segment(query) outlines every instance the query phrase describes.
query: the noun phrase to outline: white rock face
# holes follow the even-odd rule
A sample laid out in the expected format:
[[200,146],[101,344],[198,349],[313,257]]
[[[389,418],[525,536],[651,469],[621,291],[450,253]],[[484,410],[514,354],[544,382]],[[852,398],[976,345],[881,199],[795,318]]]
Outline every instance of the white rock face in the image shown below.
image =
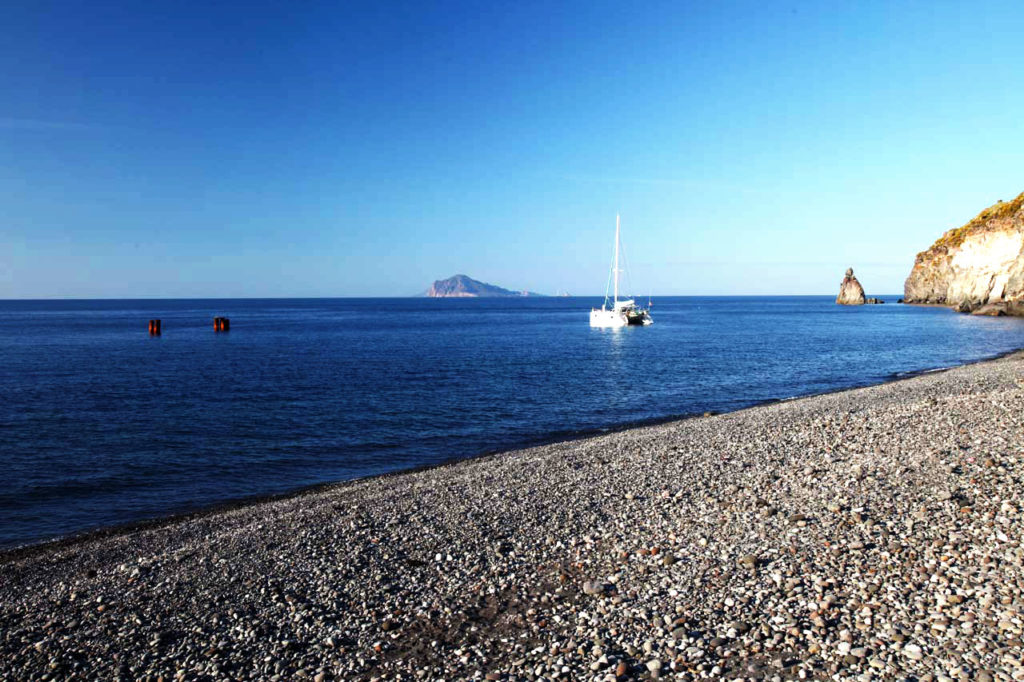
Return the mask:
[[[994,303],[1004,300],[1007,285],[1013,273],[1024,267],[1022,252],[1024,245],[1024,231],[983,233],[969,236],[952,256],[950,263],[953,275],[947,290],[947,298],[957,302],[968,301]],[[1020,298],[1022,291],[1011,292],[1011,299]]]
[[964,310],[972,310],[988,304],[1012,308],[1024,302],[1024,192],[1012,202],[1000,202],[984,211],[967,225],[947,232],[927,250],[918,254],[913,268],[905,283],[905,301],[909,303],[933,303],[957,306]]

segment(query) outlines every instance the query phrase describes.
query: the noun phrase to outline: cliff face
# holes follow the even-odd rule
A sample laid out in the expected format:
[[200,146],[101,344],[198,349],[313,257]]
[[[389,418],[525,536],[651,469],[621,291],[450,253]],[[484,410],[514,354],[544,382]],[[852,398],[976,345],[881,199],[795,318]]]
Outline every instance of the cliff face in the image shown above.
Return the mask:
[[1006,312],[1017,312],[1024,303],[1024,192],[1012,201],[998,203],[985,210],[964,226],[946,232],[929,249],[918,254],[912,270],[905,283],[904,300],[908,303],[930,303],[950,305],[964,311],[973,311],[989,305]]
[[848,268],[842,281],[840,287],[840,291],[835,303],[842,305],[860,305],[865,304],[866,300],[864,291],[862,286],[854,275],[852,268]]
[[473,279],[465,275],[457,274],[447,279],[435,281],[424,295],[428,297],[505,297],[534,296],[538,295],[530,292],[517,292],[509,290]]

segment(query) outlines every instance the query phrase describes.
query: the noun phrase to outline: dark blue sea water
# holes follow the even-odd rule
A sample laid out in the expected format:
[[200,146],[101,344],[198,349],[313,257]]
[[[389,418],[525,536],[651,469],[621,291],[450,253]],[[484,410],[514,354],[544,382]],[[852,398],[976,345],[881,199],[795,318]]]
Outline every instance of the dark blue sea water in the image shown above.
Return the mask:
[[[381,473],[671,416],[731,410],[765,401],[879,382],[900,374],[954,365],[1024,347],[1024,319],[966,317],[941,309],[889,305],[852,308],[835,306],[831,297],[655,299],[653,327],[599,330],[588,328],[588,309],[598,298],[57,301],[0,301],[0,546],[12,546],[104,526],[160,516],[247,496],[282,492],[311,484]],[[231,332],[216,335],[211,324],[215,314],[231,318]],[[164,334],[150,339],[146,321],[161,317]]]

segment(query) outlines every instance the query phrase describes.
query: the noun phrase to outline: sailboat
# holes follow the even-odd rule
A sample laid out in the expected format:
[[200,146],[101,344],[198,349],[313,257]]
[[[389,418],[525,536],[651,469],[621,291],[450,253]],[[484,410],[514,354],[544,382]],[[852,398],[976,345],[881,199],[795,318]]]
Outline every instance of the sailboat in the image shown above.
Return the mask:
[[620,219],[617,214],[616,223],[614,258],[612,268],[613,292],[610,309],[607,289],[604,303],[600,309],[592,308],[590,315],[590,326],[606,328],[611,327],[638,326],[646,326],[654,323],[648,310],[637,306],[632,298],[619,301],[619,276],[621,271],[619,267],[620,235]]

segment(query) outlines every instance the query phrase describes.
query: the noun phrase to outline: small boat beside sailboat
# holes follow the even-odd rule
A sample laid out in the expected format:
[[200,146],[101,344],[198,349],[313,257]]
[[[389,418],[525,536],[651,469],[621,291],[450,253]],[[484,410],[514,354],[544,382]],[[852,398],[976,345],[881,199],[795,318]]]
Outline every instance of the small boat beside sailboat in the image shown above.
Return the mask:
[[653,324],[649,309],[638,306],[632,298],[619,301],[619,278],[621,271],[619,267],[620,253],[620,219],[617,214],[616,219],[615,246],[611,277],[613,284],[613,290],[610,305],[607,289],[604,303],[601,308],[592,308],[590,315],[590,327],[609,328],[631,326],[645,326]]

